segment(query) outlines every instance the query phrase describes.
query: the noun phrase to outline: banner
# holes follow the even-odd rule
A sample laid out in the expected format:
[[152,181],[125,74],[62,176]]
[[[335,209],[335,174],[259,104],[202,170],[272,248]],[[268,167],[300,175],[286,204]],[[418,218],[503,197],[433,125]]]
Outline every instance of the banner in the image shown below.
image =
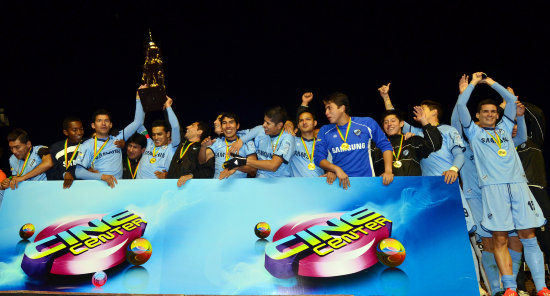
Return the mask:
[[[100,181],[76,181],[70,189],[62,190],[62,182],[22,182],[18,190],[6,190],[0,210],[0,291],[24,290],[93,293],[196,294],[250,295],[299,294],[408,295],[435,295],[448,292],[457,295],[475,295],[479,293],[465,221],[457,184],[446,185],[441,177],[398,177],[388,186],[384,186],[380,178],[351,178],[351,187],[345,191],[336,184],[328,185],[323,178],[242,179],[230,180],[190,180],[181,188],[176,187],[176,180],[121,180],[113,190]],[[265,240],[255,236],[255,225],[265,221],[272,231]],[[20,238],[31,233],[33,225],[35,233],[27,240]],[[387,240],[379,247],[380,242],[388,237],[398,241]],[[149,241],[152,251],[147,253]]]

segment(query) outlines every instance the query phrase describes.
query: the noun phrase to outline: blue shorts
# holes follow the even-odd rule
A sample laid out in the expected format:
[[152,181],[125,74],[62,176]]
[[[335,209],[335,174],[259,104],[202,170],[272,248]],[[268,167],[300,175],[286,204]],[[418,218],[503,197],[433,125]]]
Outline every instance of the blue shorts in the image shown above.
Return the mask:
[[476,231],[477,226],[473,217],[472,212],[468,203],[465,198],[465,197],[461,188],[459,188],[460,190],[460,194],[466,221],[467,229],[470,234]]
[[509,231],[536,228],[546,224],[546,220],[537,202],[533,196],[526,183],[513,183],[511,184],[501,184],[487,185],[482,187],[483,215],[481,225],[484,230],[493,231]]

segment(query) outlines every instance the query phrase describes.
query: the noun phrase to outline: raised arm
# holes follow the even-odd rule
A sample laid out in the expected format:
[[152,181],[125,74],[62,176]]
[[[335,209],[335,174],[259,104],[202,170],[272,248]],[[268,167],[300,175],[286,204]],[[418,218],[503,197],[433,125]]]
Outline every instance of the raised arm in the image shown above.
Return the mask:
[[136,93],[136,105],[135,112],[134,121],[124,128],[123,133],[124,139],[125,141],[130,137],[143,125],[145,116],[142,105],[137,92]]
[[477,72],[472,75],[472,79],[470,83],[459,96],[455,108],[457,109],[458,117],[459,121],[462,126],[466,127],[470,126],[472,121],[471,116],[467,107],[467,104],[472,93],[476,85],[483,79],[482,72]]
[[173,147],[177,147],[180,143],[181,141],[180,128],[179,122],[171,106],[173,102],[171,98],[167,96],[167,101],[166,101],[164,106],[167,112],[169,122],[172,128],[171,135],[171,140],[172,140],[171,144]]
[[390,85],[391,83],[386,84],[388,85],[382,85],[378,90],[384,102],[385,108],[387,110],[393,110],[395,109],[392,104],[389,95]]
[[516,100],[517,108],[517,114],[516,112],[517,120],[517,126],[516,135],[517,136],[513,137],[514,146],[518,146],[527,141],[527,129],[524,116],[525,112],[525,108],[523,104],[521,102],[517,101]]
[[506,105],[504,109],[504,115],[513,122],[516,115],[516,105],[517,97],[502,86],[489,77],[486,77],[482,82],[487,84],[493,88],[494,90],[498,92],[505,101]]

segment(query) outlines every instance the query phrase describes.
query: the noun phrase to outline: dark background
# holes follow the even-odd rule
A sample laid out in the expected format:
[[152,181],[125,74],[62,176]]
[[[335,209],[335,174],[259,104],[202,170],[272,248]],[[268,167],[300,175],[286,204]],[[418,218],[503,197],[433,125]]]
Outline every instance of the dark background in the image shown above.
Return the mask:
[[[313,104],[318,112],[320,125],[326,123],[320,98],[334,91],[343,91],[350,96],[352,115],[378,118],[384,107],[376,88],[387,82],[392,82],[390,94],[396,108],[409,111],[424,98],[442,101],[446,109],[444,122],[448,123],[458,94],[458,80],[462,74],[483,71],[505,86],[512,86],[521,100],[529,101],[546,110],[549,74],[550,32],[549,10],[544,1],[335,1],[329,4],[317,1],[272,2],[268,1],[239,2],[189,1],[79,1],[49,2],[13,1],[9,4],[2,3],[2,87],[0,104],[11,122],[9,128],[0,128],[4,153],[0,167],[7,172],[9,152],[5,136],[10,128],[20,127],[29,131],[33,144],[50,144],[63,138],[61,123],[66,115],[80,116],[89,135],[92,110],[103,107],[111,111],[115,127],[122,128],[133,119],[135,91],[140,82],[146,37],[150,28],[164,58],[167,92],[174,100],[174,107],[182,127],[200,119],[211,123],[220,111],[233,111],[241,115],[241,129],[262,123],[264,109],[281,104],[293,115],[304,91],[313,91],[315,96]],[[479,99],[489,97],[501,100],[488,86],[478,86],[469,105],[474,106]],[[162,112],[148,114],[147,120],[162,117]]]

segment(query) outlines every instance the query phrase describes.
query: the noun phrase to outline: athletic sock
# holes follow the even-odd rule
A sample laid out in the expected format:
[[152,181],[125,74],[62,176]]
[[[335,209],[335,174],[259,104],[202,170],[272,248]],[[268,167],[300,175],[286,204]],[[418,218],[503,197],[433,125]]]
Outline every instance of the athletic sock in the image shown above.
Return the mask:
[[520,252],[515,251],[509,248],[509,250],[508,248],[512,260],[512,264],[514,279],[517,279],[517,275],[521,265],[521,261],[522,253]]
[[542,252],[535,237],[529,239],[520,239],[523,245],[524,249],[525,260],[531,272],[532,277],[536,287],[537,291],[539,291],[546,287],[545,280],[544,265],[544,261]]
[[493,295],[498,292],[503,290],[500,283],[498,266],[497,266],[494,255],[492,252],[483,251],[481,260]]
[[515,278],[513,275],[502,275],[502,277],[501,278],[504,289],[508,289],[509,288],[513,290],[517,290],[517,286]]

